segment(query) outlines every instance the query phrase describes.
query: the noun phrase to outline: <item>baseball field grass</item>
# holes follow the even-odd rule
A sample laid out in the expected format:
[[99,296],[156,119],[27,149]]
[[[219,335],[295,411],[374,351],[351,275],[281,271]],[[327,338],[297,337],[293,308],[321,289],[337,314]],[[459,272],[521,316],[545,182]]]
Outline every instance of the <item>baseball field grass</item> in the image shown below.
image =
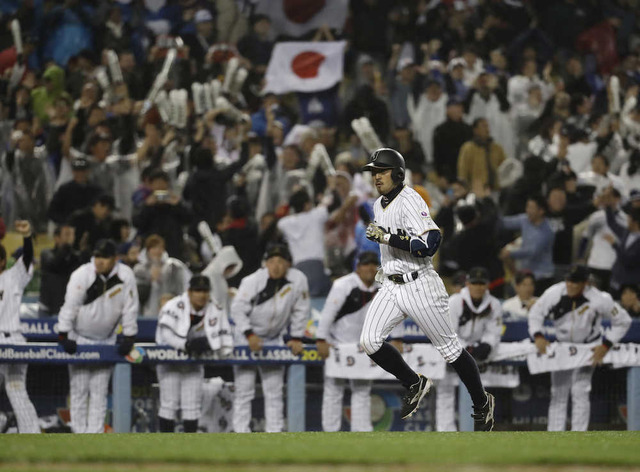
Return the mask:
[[64,471],[84,472],[121,471],[191,472],[200,471],[264,471],[292,472],[304,469],[312,471],[411,471],[436,470],[446,472],[474,472],[497,471],[505,472],[574,471],[640,471],[640,432],[549,433],[545,432],[449,433],[310,433],[272,434],[200,434],[4,435],[0,436],[0,470],[49,472]]

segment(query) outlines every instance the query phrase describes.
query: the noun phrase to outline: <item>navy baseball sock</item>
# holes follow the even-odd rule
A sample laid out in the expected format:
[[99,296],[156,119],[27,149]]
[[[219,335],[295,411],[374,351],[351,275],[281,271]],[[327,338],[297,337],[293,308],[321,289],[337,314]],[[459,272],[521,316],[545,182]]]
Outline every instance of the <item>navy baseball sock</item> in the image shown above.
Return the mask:
[[198,426],[198,420],[183,420],[183,428],[185,433],[193,433],[197,432]]
[[459,358],[451,364],[466,387],[469,392],[475,407],[481,407],[485,405],[487,398],[480,377],[479,371],[476,363],[472,356],[467,351],[463,349]]
[[162,433],[173,433],[175,430],[175,423],[173,420],[165,419],[167,418],[158,417],[159,423],[159,431]]
[[399,351],[394,346],[387,342],[384,342],[380,349],[373,354],[369,355],[370,358],[385,370],[398,378],[405,388],[408,388],[419,381],[418,375],[407,365]]

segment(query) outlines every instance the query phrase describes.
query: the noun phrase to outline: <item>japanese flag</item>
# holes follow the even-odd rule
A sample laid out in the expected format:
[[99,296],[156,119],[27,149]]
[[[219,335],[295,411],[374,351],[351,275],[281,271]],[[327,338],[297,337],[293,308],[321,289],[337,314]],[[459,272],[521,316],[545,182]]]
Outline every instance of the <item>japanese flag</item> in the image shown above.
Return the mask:
[[276,34],[296,38],[326,25],[330,28],[340,30],[344,27],[348,13],[349,0],[258,0],[255,12],[267,15],[271,20],[273,30]]
[[313,92],[328,89],[343,78],[343,60],[345,41],[335,42],[290,42],[276,43],[266,73],[266,83],[264,92],[272,92],[276,94],[281,94],[291,92]]

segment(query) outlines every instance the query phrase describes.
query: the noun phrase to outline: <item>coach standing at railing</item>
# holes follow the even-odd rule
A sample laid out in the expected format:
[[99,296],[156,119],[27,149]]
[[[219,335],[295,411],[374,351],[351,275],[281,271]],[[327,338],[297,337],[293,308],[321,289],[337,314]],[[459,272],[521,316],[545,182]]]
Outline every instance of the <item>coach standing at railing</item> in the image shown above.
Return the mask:
[[[265,260],[265,266],[242,280],[231,306],[231,317],[235,323],[235,345],[248,344],[249,349],[255,353],[262,351],[263,346],[280,346],[284,345],[283,336],[288,330],[292,338],[287,344],[295,356],[303,351],[302,338],[310,311],[309,289],[307,279],[301,271],[291,267],[291,255],[286,245],[275,245],[267,249]],[[255,392],[256,371],[260,372],[265,405],[265,432],[280,432],[284,429],[283,410],[284,365],[259,365],[255,366],[237,365],[234,369],[235,394],[233,408],[233,430],[238,433],[250,433],[251,405]]]
[[[72,274],[67,287],[64,304],[59,315],[59,342],[67,353],[76,353],[77,344],[116,344],[117,328],[121,322],[124,336],[116,349],[120,355],[125,356],[131,351],[138,330],[137,321],[139,303],[136,283],[133,271],[126,265],[116,261],[116,244],[110,240],[99,240],[95,247],[92,260],[88,263],[81,266]],[[104,419],[107,407],[108,388],[113,366],[104,364],[88,365],[71,365],[69,366],[70,386],[70,407],[72,430],[76,433],[100,433],[104,431]]]
[[[24,238],[22,255],[10,269],[6,270],[6,249],[0,245],[0,344],[26,344],[25,338],[21,333],[21,329],[19,316],[21,299],[25,288],[31,279],[33,272],[33,243],[31,237],[31,228],[28,221],[15,221],[15,228]],[[0,385],[4,382],[6,392],[17,419],[19,433],[40,433],[40,428],[37,413],[27,394],[26,386],[27,364],[6,364],[0,366]]]
[[[566,425],[568,398],[571,393],[572,406],[571,425],[572,431],[586,431],[589,425],[591,380],[595,366],[602,363],[604,357],[612,345],[620,341],[628,331],[631,321],[629,314],[606,293],[588,285],[589,272],[586,266],[574,266],[566,276],[566,280],[548,288],[532,307],[529,314],[529,333],[533,337],[539,353],[545,354],[549,343],[543,333],[543,323],[545,318],[550,318],[555,328],[558,342],[591,343],[599,340],[603,343],[593,348],[592,366],[551,372],[551,395],[548,419],[548,431],[565,431]],[[611,320],[611,329],[603,335],[602,322],[603,317]]]

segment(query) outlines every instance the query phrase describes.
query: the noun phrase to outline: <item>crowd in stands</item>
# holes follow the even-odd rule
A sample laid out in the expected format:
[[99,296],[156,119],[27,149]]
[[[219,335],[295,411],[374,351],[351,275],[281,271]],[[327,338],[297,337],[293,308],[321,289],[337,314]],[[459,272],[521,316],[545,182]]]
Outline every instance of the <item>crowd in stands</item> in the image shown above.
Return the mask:
[[[364,235],[377,193],[361,169],[369,156],[351,121],[365,116],[383,145],[399,150],[407,164],[407,182],[425,198],[443,234],[437,269],[454,283],[473,266],[488,269],[491,293],[506,301],[512,317],[525,317],[534,296],[562,278],[572,264],[582,261],[590,267],[593,285],[612,294],[633,315],[640,315],[640,18],[637,0],[403,0],[356,0],[337,2],[349,11],[342,27],[321,26],[298,37],[283,36],[257,0],[97,0],[93,2],[44,0],[3,3],[0,21],[0,204],[6,228],[16,220],[29,220],[37,235],[52,234],[56,245],[40,254],[42,315],[57,314],[70,273],[90,259],[95,242],[107,238],[116,242],[120,260],[135,270],[142,316],[157,316],[163,297],[183,293],[192,274],[202,272],[217,251],[202,221],[222,246],[233,246],[243,265],[227,279],[231,288],[259,268],[269,243],[287,242],[294,266],[307,275],[311,296],[326,296],[334,279],[353,271],[357,254],[373,248]],[[326,90],[278,95],[264,91],[265,75],[275,44],[288,41],[346,40],[343,81]],[[232,60],[247,73],[240,90],[220,92],[222,99],[203,111],[194,98],[194,86],[223,80]],[[335,173],[310,164],[317,144],[325,146]],[[166,72],[161,91],[171,98],[170,107],[149,98],[159,77]],[[24,51],[17,51],[9,24],[19,19]],[[187,90],[186,115],[179,118],[179,90]],[[176,55],[168,72],[162,69],[172,51]],[[122,77],[114,74],[114,52]]]

